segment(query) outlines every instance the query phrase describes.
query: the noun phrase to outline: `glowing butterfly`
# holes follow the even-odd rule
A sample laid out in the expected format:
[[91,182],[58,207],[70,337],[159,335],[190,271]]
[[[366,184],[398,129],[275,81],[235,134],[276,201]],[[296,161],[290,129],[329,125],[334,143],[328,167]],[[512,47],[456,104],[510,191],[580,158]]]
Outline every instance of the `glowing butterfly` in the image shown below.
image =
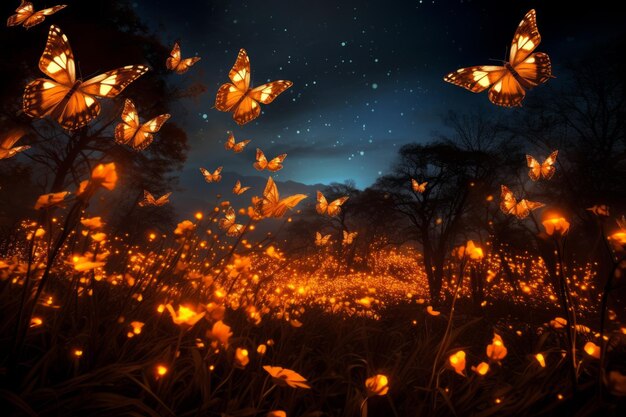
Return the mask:
[[162,196],[157,199],[148,191],[144,190],[144,199],[137,204],[141,207],[150,206],[155,206],[159,207],[169,203],[169,196],[173,193],[169,192]]
[[341,206],[350,198],[347,196],[341,197],[337,199],[330,203],[329,204],[323,194],[319,191],[317,191],[317,198],[316,211],[322,215],[326,214],[332,217],[337,216],[341,211]]
[[343,232],[343,243],[344,245],[348,245],[352,244],[354,239],[358,234],[358,232],[347,232],[345,229]]
[[219,227],[223,230],[225,230],[227,235],[231,237],[235,237],[241,235],[244,229],[244,225],[236,223],[236,215],[234,209],[230,206],[225,213],[225,218],[219,220]]
[[52,79],[40,78],[29,83],[26,87],[23,99],[23,111],[31,117],[42,118],[48,116],[58,121],[63,128],[70,130],[74,130],[84,126],[100,114],[100,105],[96,98],[100,97],[113,98],[123,91],[128,85],[146,72],[148,68],[141,65],[127,66],[98,75],[84,82],[76,79],[75,64],[73,55],[67,38],[58,27],[53,25],[50,29],[46,46],[39,63],[40,70]]
[[22,152],[30,148],[31,147],[27,145],[19,146],[14,146],[26,133],[26,131],[21,129],[15,129],[8,132],[3,139],[0,140],[0,160],[10,158],[16,155],[17,153]]
[[174,45],[169,57],[168,57],[166,61],[166,65],[167,69],[173,71],[177,74],[182,74],[188,71],[191,66],[198,62],[201,58],[196,56],[191,58],[182,59],[181,53],[180,46],[177,41]]
[[29,28],[43,22],[45,17],[53,14],[67,7],[67,5],[59,5],[34,12],[33,3],[22,0],[20,6],[15,11],[16,13],[8,18],[7,23],[7,27],[16,26],[22,24],[24,28]]
[[272,102],[275,98],[292,85],[292,81],[280,80],[271,82],[254,88],[250,88],[250,62],[245,50],[241,49],[234,65],[229,73],[229,77],[232,82],[223,84],[219,89],[216,97],[215,108],[220,111],[233,113],[233,119],[240,125],[246,124],[259,116],[261,111],[259,103],[268,104]]
[[200,170],[206,181],[206,182],[210,183],[215,182],[219,182],[222,178],[221,174],[220,174],[223,168],[224,167],[220,166],[212,173],[211,173],[206,169],[201,167]]
[[315,245],[318,246],[324,246],[328,244],[331,236],[330,234],[324,235],[323,236],[320,232],[316,232]]
[[494,104],[507,107],[520,106],[525,96],[525,91],[545,82],[552,77],[550,60],[547,54],[538,52],[532,53],[542,40],[537,27],[535,10],[530,10],[518,26],[512,42],[509,58],[509,62],[505,62],[503,66],[477,66],[460,69],[445,76],[443,80],[477,93],[481,92],[491,87],[488,94],[489,100]]
[[607,217],[610,215],[609,212],[609,208],[607,205],[604,204],[600,205],[595,205],[585,210],[592,212],[594,215],[602,217]]
[[421,194],[425,192],[428,182],[424,182],[420,184],[419,182],[414,179],[411,179],[411,183],[413,191]]
[[240,195],[244,193],[246,191],[252,187],[243,187],[242,188],[241,183],[238,179],[235,185],[232,190],[235,195]]
[[536,181],[542,177],[547,180],[551,179],[554,174],[556,170],[555,166],[556,160],[558,154],[558,150],[555,150],[545,159],[543,163],[539,163],[535,158],[530,155],[526,155],[527,165],[529,169],[528,174],[532,181]]
[[261,171],[265,169],[272,172],[275,172],[283,168],[282,164],[288,154],[282,154],[268,161],[264,154],[261,150],[257,148],[256,153],[256,161],[253,165],[256,170]]
[[121,116],[123,121],[116,126],[115,131],[115,141],[118,143],[128,145],[137,150],[144,150],[151,144],[154,138],[154,134],[158,132],[166,121],[170,118],[170,114],[162,114],[142,124],[140,122],[136,108],[132,100],[126,98],[124,107]]
[[500,209],[506,214],[515,215],[517,218],[522,219],[526,218],[530,213],[532,211],[541,207],[545,206],[545,204],[539,202],[535,202],[523,199],[518,202],[512,192],[506,186],[502,185],[501,188],[501,198]]
[[242,152],[247,144],[251,142],[251,140],[246,140],[239,142],[235,142],[235,138],[233,134],[229,132],[229,137],[227,141],[224,146],[226,150],[233,150],[234,153],[238,153]]
[[269,177],[263,193],[263,198],[257,200],[255,205],[262,216],[279,218],[283,216],[287,209],[292,209],[301,201],[307,197],[305,194],[297,194],[281,199],[276,185],[271,176]]

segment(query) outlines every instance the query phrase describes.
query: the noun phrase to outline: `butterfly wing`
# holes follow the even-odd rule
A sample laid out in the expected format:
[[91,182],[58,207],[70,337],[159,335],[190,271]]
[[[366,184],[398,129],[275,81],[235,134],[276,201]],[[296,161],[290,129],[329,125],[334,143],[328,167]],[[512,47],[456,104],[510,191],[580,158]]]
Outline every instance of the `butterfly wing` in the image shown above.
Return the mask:
[[526,156],[527,164],[529,170],[528,174],[532,181],[537,181],[539,178],[541,174],[542,167],[540,163],[533,157],[532,156],[527,154]]
[[257,147],[256,154],[256,161],[253,165],[256,170],[261,171],[265,169],[268,165],[268,163],[267,159],[262,151],[258,148]]
[[472,67],[462,68],[454,72],[447,74],[444,78],[445,81],[466,89],[475,93],[479,93],[485,90],[503,78],[508,71],[502,66],[474,66]]
[[261,85],[250,90],[247,95],[254,100],[261,103],[265,104],[269,104],[273,101],[282,93],[293,85],[292,81],[282,80],[278,80],[272,82]]
[[144,190],[144,199],[137,204],[141,207],[144,207],[150,205],[155,205],[156,202],[153,195],[149,192],[146,190]]
[[26,18],[23,25],[27,29],[40,23],[44,21],[45,17],[53,14],[67,7],[66,5],[58,5],[53,7],[41,10],[34,13]]
[[488,93],[488,97],[491,102],[497,105],[505,107],[520,107],[525,95],[525,90],[519,82],[511,72],[506,71],[505,75],[492,86]]
[[348,196],[344,196],[335,200],[329,204],[328,203],[327,214],[332,217],[339,215],[341,211],[341,207],[349,198]]
[[229,132],[229,136],[227,140],[224,145],[224,146],[226,150],[230,150],[234,148],[235,146],[235,139],[233,133]]
[[31,148],[27,145],[14,147],[15,143],[25,135],[26,131],[22,129],[15,129],[8,132],[5,136],[0,142],[0,160],[10,158],[14,156],[19,153]]
[[522,219],[527,218],[531,211],[539,208],[544,206],[544,204],[539,202],[535,202],[524,199],[522,199],[514,208],[512,212],[518,219]]
[[200,171],[204,177],[206,182],[210,183],[214,182],[212,173],[210,172],[206,169],[201,167],[200,170]]
[[558,150],[551,153],[541,165],[540,170],[542,175],[544,179],[548,180],[552,178],[556,171],[554,164],[556,163],[556,159],[558,154]]
[[233,193],[237,195],[241,195],[242,194],[246,191],[250,189],[250,187],[243,187],[242,188],[241,183],[238,179],[233,189]]
[[501,185],[501,198],[500,207],[502,211],[506,214],[511,214],[517,205],[517,201],[514,195],[510,189],[504,185]]
[[216,97],[215,108],[220,111],[226,112],[231,110],[234,106],[240,102],[249,89],[250,79],[250,64],[249,59],[245,50],[241,49],[235,62],[229,73],[229,77],[232,82],[223,84],[218,91]]
[[117,125],[115,129],[115,142],[122,144],[131,144],[140,127],[140,122],[136,108],[132,100],[126,98],[124,107],[121,114],[122,122]]
[[154,118],[140,126],[138,130],[135,134],[130,145],[136,150],[143,150],[147,148],[152,142],[154,138],[154,134],[158,132],[161,128],[164,123],[170,118],[170,114],[163,114]]
[[113,98],[122,92],[125,88],[142,75],[148,71],[148,67],[141,65],[130,65],[109,71],[105,73],[92,78],[82,83],[79,89],[82,93],[99,97]]
[[168,70],[170,70],[175,71],[179,65],[181,61],[181,55],[180,46],[178,42],[176,42],[173,47],[169,57],[167,58],[166,62],[166,66]]
[[237,143],[233,146],[233,150],[235,153],[239,153],[243,151],[246,145],[252,141],[250,140],[245,140]]
[[169,203],[169,198],[172,193],[173,192],[169,192],[155,200],[155,205],[158,206],[162,206],[168,203]]
[[283,166],[282,164],[287,155],[288,154],[282,154],[274,158],[267,163],[267,169],[272,172],[275,172],[280,170],[284,167]]
[[316,210],[318,214],[322,215],[326,213],[328,207],[328,203],[327,200],[323,194],[319,191],[317,191],[317,197]]
[[534,9],[531,9],[525,16],[516,30],[511,46],[509,57],[509,62],[514,67],[528,58],[537,47],[541,41],[541,37],[539,33],[536,21],[536,13]]
[[34,8],[32,3],[22,0],[20,6],[14,11],[17,13],[9,17],[7,21],[7,27],[16,26],[27,20],[34,12]]

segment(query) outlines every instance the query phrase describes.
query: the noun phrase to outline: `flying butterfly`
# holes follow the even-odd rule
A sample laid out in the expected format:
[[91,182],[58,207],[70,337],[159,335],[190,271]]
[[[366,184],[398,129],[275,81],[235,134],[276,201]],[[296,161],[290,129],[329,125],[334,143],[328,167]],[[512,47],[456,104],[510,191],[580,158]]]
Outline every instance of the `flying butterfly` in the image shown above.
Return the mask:
[[115,141],[118,143],[128,145],[137,150],[144,150],[151,144],[154,138],[154,134],[158,132],[166,121],[170,118],[170,114],[162,114],[142,124],[140,122],[137,110],[132,100],[126,98],[122,114],[122,122],[117,125],[115,129]]
[[250,62],[247,54],[245,50],[241,49],[234,65],[229,73],[229,77],[232,82],[223,84],[219,89],[216,96],[215,108],[221,112],[233,112],[233,118],[238,125],[243,125],[253,120],[259,116],[261,111],[259,103],[265,104],[269,104],[284,91],[292,86],[292,81],[280,80],[270,82],[254,88],[250,88]]
[[421,194],[425,192],[428,182],[424,182],[420,184],[417,180],[413,179],[411,179],[411,183],[413,191]]
[[261,171],[265,169],[272,172],[275,172],[283,168],[283,162],[287,156],[287,154],[282,154],[268,161],[268,160],[262,151],[257,147],[256,154],[256,161],[253,165],[256,170]]
[[58,121],[61,126],[68,130],[74,130],[86,125],[100,114],[100,105],[96,98],[113,98],[122,92],[125,88],[148,70],[146,66],[138,65],[126,66],[96,76],[86,81],[77,80],[74,57],[67,38],[58,27],[53,25],[50,29],[45,49],[39,61],[39,67],[42,72],[51,78],[39,78],[29,83],[26,87],[23,99],[23,111],[31,117],[42,118],[48,116]]
[[173,193],[169,192],[167,193],[157,199],[148,191],[144,190],[144,199],[137,204],[141,207],[152,206],[159,207],[169,203],[169,196]]
[[316,246],[324,246],[328,244],[331,237],[331,234],[323,235],[319,232],[316,232],[315,243]]
[[227,236],[234,237],[240,236],[244,229],[244,224],[236,224],[236,215],[233,207],[229,207],[225,214],[225,218],[219,220],[219,226],[221,229],[226,231]]
[[317,197],[316,210],[318,214],[323,215],[325,214],[331,217],[337,216],[341,211],[341,206],[350,198],[347,196],[341,197],[329,203],[323,194],[319,191],[317,191]]
[[223,168],[224,167],[220,166],[212,173],[210,172],[206,169],[201,167],[200,170],[206,181],[206,182],[210,183],[214,182],[218,182],[222,180],[221,172]]
[[358,232],[349,232],[345,230],[343,230],[343,243],[344,245],[348,245],[352,244],[354,239],[358,234]]
[[0,160],[10,158],[16,155],[17,153],[22,152],[30,148],[31,147],[27,145],[19,146],[14,146],[26,133],[26,131],[22,129],[15,129],[8,132],[0,141]]
[[547,54],[539,52],[532,53],[542,40],[536,23],[536,10],[530,10],[518,26],[513,39],[509,56],[509,62],[505,62],[503,66],[495,66],[491,65],[462,68],[445,76],[443,80],[477,93],[490,88],[488,95],[490,101],[495,104],[506,107],[520,106],[527,91],[545,82],[552,77],[551,63]]
[[271,176],[269,177],[263,193],[263,197],[252,201],[258,212],[264,217],[272,217],[279,218],[283,216],[288,209],[292,209],[301,201],[308,197],[303,194],[297,194],[281,199],[276,185]]
[[201,58],[196,56],[196,57],[182,59],[181,53],[180,46],[177,41],[174,45],[169,57],[168,57],[166,61],[166,65],[167,69],[173,71],[177,74],[182,74],[188,71],[191,66],[198,62]]
[[239,180],[238,179],[232,191],[235,195],[240,195],[251,188],[252,187],[242,187],[241,185],[241,181]]
[[530,212],[541,207],[545,206],[545,204],[539,202],[535,202],[523,199],[518,202],[514,195],[507,186],[501,185],[501,198],[500,209],[506,214],[514,215],[519,219],[525,219],[530,213]]
[[15,11],[16,13],[8,18],[7,23],[7,27],[16,26],[22,24],[24,28],[29,28],[43,22],[45,17],[53,14],[67,7],[67,5],[59,5],[41,10],[35,12],[34,8],[32,3],[24,0],[22,0],[20,5]]
[[543,163],[539,163],[535,158],[530,155],[526,155],[527,165],[529,169],[528,174],[532,181],[536,181],[542,177],[547,180],[551,179],[555,173],[556,169],[554,165],[558,154],[558,150],[555,150],[545,159]]
[[247,144],[251,142],[251,140],[245,140],[240,142],[236,142],[235,139],[234,134],[230,131],[228,140],[226,141],[224,146],[226,150],[233,150],[234,153],[238,153],[242,152]]

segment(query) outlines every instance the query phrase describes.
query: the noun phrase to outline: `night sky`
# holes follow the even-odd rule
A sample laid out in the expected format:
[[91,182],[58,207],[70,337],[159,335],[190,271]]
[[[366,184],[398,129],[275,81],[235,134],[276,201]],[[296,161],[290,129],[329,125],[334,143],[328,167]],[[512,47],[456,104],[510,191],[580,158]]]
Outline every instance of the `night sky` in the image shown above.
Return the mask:
[[[466,66],[488,64],[504,59],[517,25],[529,9],[536,8],[542,42],[537,50],[548,53],[552,59],[554,75],[559,76],[559,68],[585,55],[592,48],[600,47],[624,31],[622,19],[608,2],[594,2],[594,8],[579,7],[572,2],[540,1],[470,1],[466,0],[424,1],[207,1],[137,0],[133,5],[144,20],[168,45],[180,39],[183,56],[200,55],[203,59],[184,76],[171,76],[183,86],[202,81],[210,90],[198,98],[178,102],[172,114],[188,132],[191,149],[180,183],[183,189],[201,165],[211,169],[224,164],[224,170],[242,175],[256,175],[253,165],[255,148],[260,147],[269,158],[284,152],[288,153],[284,169],[274,175],[279,180],[293,180],[308,184],[338,182],[353,178],[361,189],[371,184],[388,170],[400,146],[410,142],[424,142],[446,129],[441,120],[449,110],[465,113],[482,109],[497,118],[518,111],[499,108],[489,103],[486,93],[476,95],[441,80],[446,73]],[[240,48],[246,48],[251,61],[253,86],[276,78],[294,81],[294,86],[269,105],[258,119],[242,127],[237,126],[229,114],[212,109],[217,89],[224,82]],[[230,129],[238,140],[253,139],[246,152],[234,156],[222,147]],[[557,78],[548,82],[555,88],[564,81]]]

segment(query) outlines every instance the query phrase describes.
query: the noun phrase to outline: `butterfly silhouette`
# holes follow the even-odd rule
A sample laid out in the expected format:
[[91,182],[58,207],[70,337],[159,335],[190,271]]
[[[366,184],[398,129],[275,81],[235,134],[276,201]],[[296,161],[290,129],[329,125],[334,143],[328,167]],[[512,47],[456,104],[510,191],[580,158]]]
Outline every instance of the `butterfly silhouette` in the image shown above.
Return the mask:
[[219,89],[216,96],[215,108],[221,112],[233,112],[233,118],[238,125],[243,125],[253,120],[259,116],[261,111],[259,103],[268,104],[284,91],[292,86],[292,81],[281,80],[270,82],[254,88],[250,88],[250,62],[245,50],[241,49],[234,65],[229,73],[229,77],[232,82],[223,84]]
[[347,196],[341,197],[337,199],[330,203],[328,203],[324,195],[319,191],[317,191],[317,200],[316,209],[317,213],[322,215],[326,214],[331,217],[337,216],[341,211],[341,206],[350,198]]
[[352,244],[354,239],[358,234],[358,232],[349,232],[345,230],[343,230],[343,243],[344,245],[348,245]]
[[34,12],[33,3],[23,0],[22,0],[20,6],[15,11],[16,13],[8,18],[7,23],[7,27],[16,26],[22,24],[24,28],[29,28],[43,22],[45,17],[53,14],[67,7],[67,5],[59,5]]
[[319,232],[316,232],[315,245],[318,246],[324,246],[328,244],[331,237],[331,234],[323,235]]
[[0,160],[10,158],[14,156],[19,153],[31,148],[27,145],[19,146],[14,146],[26,133],[26,131],[22,129],[14,129],[5,134],[4,138],[0,140]]
[[169,196],[173,193],[169,192],[167,193],[157,199],[148,191],[144,190],[144,199],[137,204],[141,207],[150,206],[154,206],[159,207],[169,203]]
[[530,10],[518,26],[513,39],[509,56],[509,62],[505,62],[503,66],[477,66],[460,69],[445,76],[444,80],[478,94],[490,87],[488,95],[490,101],[497,105],[508,107],[520,106],[525,96],[525,91],[542,84],[552,77],[550,60],[547,54],[539,52],[532,53],[542,40],[536,23],[536,10]]
[[501,185],[501,199],[500,208],[504,213],[513,215],[520,219],[526,218],[530,213],[532,211],[541,207],[545,206],[545,204],[539,202],[535,202],[523,199],[518,202],[512,192],[507,186]]
[[251,142],[251,140],[246,140],[239,142],[235,142],[235,138],[233,134],[234,133],[229,133],[229,137],[224,146],[226,150],[233,150],[234,153],[238,153],[242,152],[247,144]]
[[264,217],[272,217],[279,218],[283,216],[288,209],[292,209],[301,201],[308,197],[303,194],[297,194],[281,199],[276,185],[271,176],[269,177],[263,193],[263,198],[253,198],[253,204],[258,212]]
[[555,150],[545,159],[543,163],[539,163],[535,158],[530,155],[526,155],[527,163],[529,170],[528,174],[532,181],[536,181],[542,177],[547,180],[552,178],[556,170],[555,166],[556,160],[558,154],[558,150]]
[[53,25],[50,29],[45,49],[39,61],[39,69],[52,79],[40,78],[29,83],[26,87],[23,99],[23,111],[31,117],[42,118],[48,116],[56,120],[65,129],[74,130],[84,126],[99,115],[100,111],[99,97],[113,98],[119,94],[131,83],[146,72],[148,68],[141,65],[135,65],[119,68],[96,76],[86,81],[77,80],[74,57],[67,38],[58,27]]
[[275,172],[283,168],[282,162],[283,162],[287,155],[288,154],[282,154],[268,161],[268,160],[264,154],[261,150],[257,148],[256,153],[256,161],[253,165],[256,170],[261,171],[265,169],[272,172]]
[[234,237],[241,235],[244,229],[244,225],[236,223],[236,215],[233,207],[229,207],[225,214],[225,218],[219,220],[219,226],[221,229],[226,231],[227,236]]
[[212,173],[211,173],[206,169],[201,167],[200,170],[205,179],[207,183],[217,182],[221,181],[222,177],[220,174],[223,168],[224,167],[220,166]]
[[190,67],[200,60],[201,58],[196,56],[191,58],[182,59],[181,53],[180,46],[177,41],[174,45],[169,57],[168,57],[166,61],[166,65],[167,69],[173,71],[177,74],[182,74],[188,71]]
[[421,194],[425,192],[428,182],[418,183],[419,182],[414,179],[411,179],[411,183],[413,191]]
[[235,195],[240,195],[244,193],[246,191],[250,189],[250,187],[243,187],[242,188],[241,183],[238,179],[235,185],[232,190]]
[[170,114],[162,114],[142,124],[140,122],[136,108],[132,100],[126,98],[124,107],[121,116],[123,121],[116,126],[115,131],[115,141],[118,143],[128,145],[137,150],[144,150],[152,143],[154,136],[161,128],[164,123],[170,118]]

